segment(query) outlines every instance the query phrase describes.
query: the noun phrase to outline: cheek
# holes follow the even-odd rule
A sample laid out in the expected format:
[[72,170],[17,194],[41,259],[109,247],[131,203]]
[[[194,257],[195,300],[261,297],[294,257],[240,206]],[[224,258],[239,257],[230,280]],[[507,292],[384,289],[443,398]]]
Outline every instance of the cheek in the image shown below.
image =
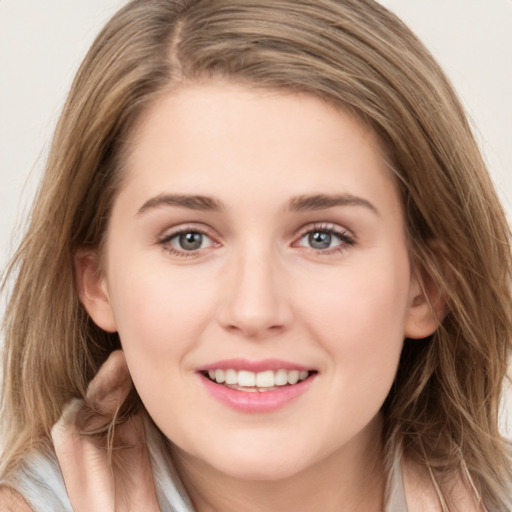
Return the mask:
[[[129,274],[113,273],[111,296],[119,334],[132,379],[140,397],[150,415],[160,425],[167,428],[173,424],[173,429],[166,433],[173,438],[182,435],[180,425],[175,425],[172,410],[192,410],[197,397],[183,384],[189,376],[190,365],[187,356],[193,352],[212,314],[212,307],[215,290],[214,286],[205,286],[204,278],[187,276],[182,272],[172,272],[164,265],[159,268],[146,266],[141,274],[133,271]],[[173,407],[162,407],[165,402]]]
[[300,317],[313,337],[318,340],[329,355],[330,373],[334,377],[333,389],[346,389],[345,397],[358,397],[364,401],[363,395],[375,396],[377,402],[384,399],[394,378],[403,343],[409,288],[409,269],[407,257],[388,263],[385,273],[380,265],[366,265],[359,267],[351,267],[331,278],[330,282],[316,282],[315,287],[303,285],[301,294],[303,298]]
[[203,278],[199,275],[170,269],[168,265],[150,265],[138,266],[132,262],[125,266],[131,269],[129,273],[122,272],[122,265],[112,272],[109,287],[111,301],[120,338],[127,357],[136,361],[136,366],[147,365],[149,369],[157,367],[159,362],[165,360],[166,354],[175,360],[180,360],[183,353],[192,347],[211,316],[212,302],[215,292],[214,286],[206,286]]
[[328,381],[325,386],[326,392],[321,403],[317,405],[317,415],[331,418],[328,424],[319,427],[318,435],[333,439],[337,443],[347,441],[365,428],[379,412],[389,392],[395,377],[404,337],[404,319],[406,304],[404,297],[405,286],[388,275],[383,280],[377,273],[367,272],[360,275],[353,271],[329,294],[316,294],[316,300],[310,298],[302,315],[307,329],[322,347],[327,355],[327,362],[323,374]]

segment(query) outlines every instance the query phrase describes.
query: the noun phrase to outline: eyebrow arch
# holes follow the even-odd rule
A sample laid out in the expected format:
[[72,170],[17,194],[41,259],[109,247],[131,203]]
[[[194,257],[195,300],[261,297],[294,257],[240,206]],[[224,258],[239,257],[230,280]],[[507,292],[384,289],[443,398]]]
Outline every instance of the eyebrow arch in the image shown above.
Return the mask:
[[336,195],[320,194],[316,194],[312,195],[302,195],[291,199],[289,203],[289,210],[298,212],[312,210],[321,210],[339,206],[361,206],[367,208],[377,215],[380,215],[378,209],[371,203],[367,200],[363,198],[349,194]]
[[148,210],[163,206],[175,206],[193,210],[208,211],[213,211],[217,212],[223,210],[223,204],[218,200],[211,197],[200,195],[165,194],[160,194],[145,202],[139,210],[137,214],[139,215]]

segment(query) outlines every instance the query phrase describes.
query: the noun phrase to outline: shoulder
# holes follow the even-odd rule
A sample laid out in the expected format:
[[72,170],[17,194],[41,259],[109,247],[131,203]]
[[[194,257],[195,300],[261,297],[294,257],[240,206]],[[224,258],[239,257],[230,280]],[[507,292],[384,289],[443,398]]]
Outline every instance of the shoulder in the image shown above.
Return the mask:
[[0,512],[32,512],[32,510],[22,496],[11,488],[2,486],[0,489]]
[[[402,461],[404,485],[409,512],[441,512],[445,509],[442,504],[439,493],[438,486],[434,483],[428,468],[419,465],[406,460]],[[463,479],[461,475],[455,474],[448,482],[444,482],[443,489],[443,494],[449,497],[450,505],[449,510],[456,512],[485,512],[485,509],[477,498],[471,485]]]
[[26,453],[16,468],[12,469],[0,482],[0,512],[32,512],[36,510],[40,512],[72,512],[65,486],[56,458],[46,448]]

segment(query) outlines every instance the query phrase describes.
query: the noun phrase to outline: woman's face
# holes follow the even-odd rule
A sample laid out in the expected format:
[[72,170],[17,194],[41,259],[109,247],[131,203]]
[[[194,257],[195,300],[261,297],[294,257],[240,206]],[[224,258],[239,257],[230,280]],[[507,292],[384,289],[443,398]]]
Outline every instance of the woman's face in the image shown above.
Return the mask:
[[184,458],[234,477],[268,479],[286,477],[328,459],[362,452],[376,437],[379,410],[393,382],[404,337],[422,337],[418,312],[423,305],[410,267],[399,195],[372,132],[354,118],[310,96],[257,90],[227,83],[190,86],[168,95],[153,105],[135,131],[122,187],[114,204],[106,241],[101,285],[112,319],[106,323],[90,305],[91,315],[105,328],[118,330],[134,384],[150,415]]

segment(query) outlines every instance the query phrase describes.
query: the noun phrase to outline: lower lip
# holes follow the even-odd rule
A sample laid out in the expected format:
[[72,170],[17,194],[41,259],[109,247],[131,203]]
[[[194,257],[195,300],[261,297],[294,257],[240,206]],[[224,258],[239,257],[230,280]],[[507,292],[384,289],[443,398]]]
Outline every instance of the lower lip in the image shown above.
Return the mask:
[[208,392],[217,400],[235,410],[247,413],[261,413],[274,411],[284,406],[307,391],[315,378],[315,374],[302,381],[296,384],[287,386],[270,391],[265,391],[247,392],[229,388],[225,386],[215,383],[202,374],[199,374],[200,378]]

